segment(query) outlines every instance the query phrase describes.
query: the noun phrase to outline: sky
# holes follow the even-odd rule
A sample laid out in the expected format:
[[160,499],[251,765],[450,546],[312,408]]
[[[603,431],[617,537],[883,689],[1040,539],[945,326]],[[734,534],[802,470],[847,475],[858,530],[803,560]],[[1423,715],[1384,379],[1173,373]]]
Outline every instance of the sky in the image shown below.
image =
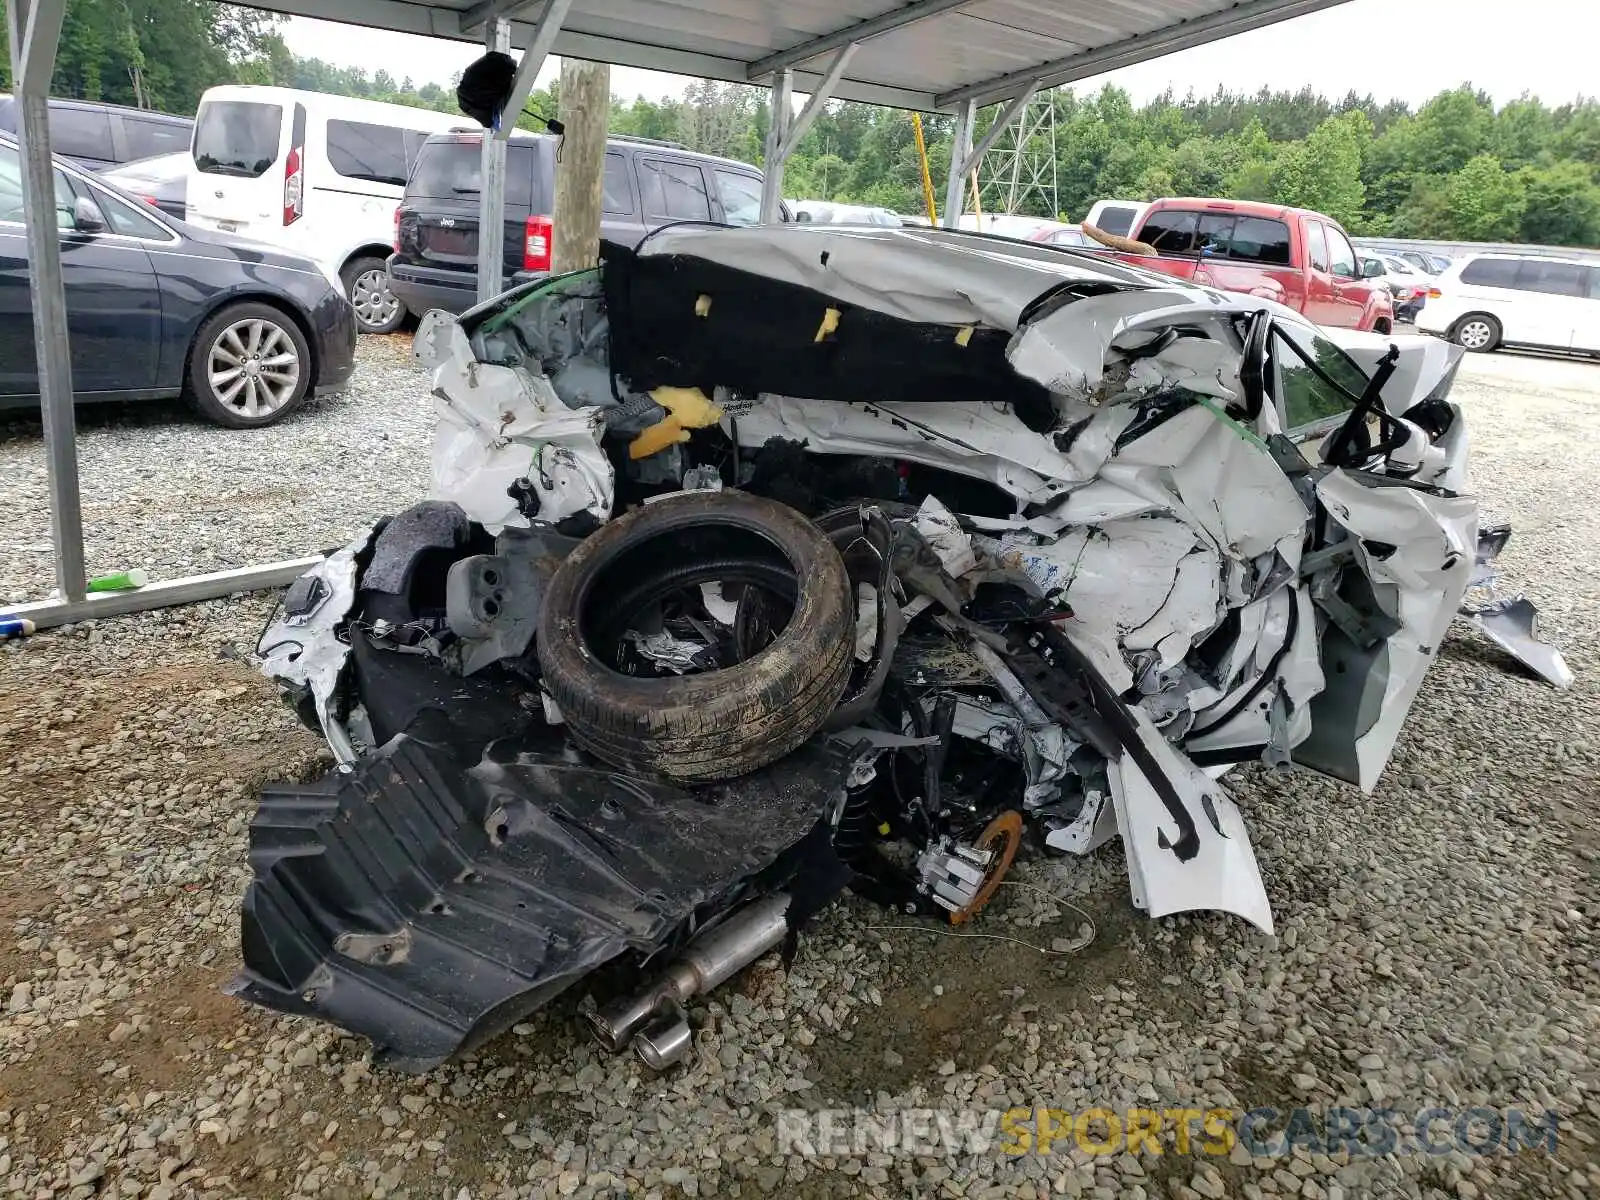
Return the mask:
[[[1074,84],[1080,94],[1114,82],[1142,103],[1170,86],[1179,97],[1190,89],[1203,96],[1222,84],[1235,91],[1296,90],[1305,84],[1335,100],[1349,91],[1417,104],[1464,81],[1488,92],[1499,105],[1528,91],[1554,106],[1595,91],[1595,46],[1600,43],[1600,12],[1590,0],[1352,0],[1347,4]],[[282,30],[293,53],[372,71],[382,66],[397,80],[445,84],[481,51],[463,42],[368,30],[352,38],[350,27],[296,16]],[[613,66],[610,88],[625,100],[641,94],[654,100],[681,94],[686,77]],[[538,82],[543,86],[559,72],[555,59],[546,64]]]

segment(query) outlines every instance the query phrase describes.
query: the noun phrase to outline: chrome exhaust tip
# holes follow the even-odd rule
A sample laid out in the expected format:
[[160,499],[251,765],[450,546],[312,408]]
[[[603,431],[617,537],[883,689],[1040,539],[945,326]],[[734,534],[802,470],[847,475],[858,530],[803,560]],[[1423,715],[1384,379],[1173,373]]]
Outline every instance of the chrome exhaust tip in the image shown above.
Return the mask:
[[655,1071],[662,1071],[682,1061],[688,1054],[692,1040],[691,1028],[680,1006],[669,1002],[632,1038],[632,1050],[643,1064]]
[[780,944],[787,933],[788,895],[779,893],[755,901],[694,939],[651,987],[584,1014],[592,1037],[613,1054],[631,1047],[643,1062],[659,1070],[684,1058],[692,1038],[682,1005],[692,997],[708,992]]

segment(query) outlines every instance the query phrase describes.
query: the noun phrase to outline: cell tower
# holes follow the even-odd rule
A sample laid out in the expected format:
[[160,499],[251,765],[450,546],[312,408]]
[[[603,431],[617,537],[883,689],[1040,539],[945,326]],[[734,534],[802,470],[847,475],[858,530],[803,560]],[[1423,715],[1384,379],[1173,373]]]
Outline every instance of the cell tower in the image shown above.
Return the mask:
[[979,186],[984,212],[1012,214],[1026,212],[1055,216],[1059,210],[1057,191],[1056,119],[1052,93],[1042,91],[1034,96],[986,154],[979,165]]

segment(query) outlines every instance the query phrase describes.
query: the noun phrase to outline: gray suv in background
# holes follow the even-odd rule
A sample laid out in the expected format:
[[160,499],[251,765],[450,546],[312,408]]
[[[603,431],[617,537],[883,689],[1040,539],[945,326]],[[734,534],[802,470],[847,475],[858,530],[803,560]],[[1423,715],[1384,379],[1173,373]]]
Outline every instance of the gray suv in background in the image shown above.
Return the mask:
[[[421,147],[396,214],[395,252],[388,260],[389,286],[410,311],[420,313],[436,308],[459,314],[476,303],[482,132],[464,131],[430,135]],[[702,221],[738,225],[758,223],[763,175],[752,165],[691,152],[678,144],[617,136],[607,140],[601,238],[632,247],[651,229],[678,221]],[[558,139],[552,136],[517,132],[508,140],[503,282],[507,288],[549,274],[554,231],[552,218]]]
[[[189,151],[193,118],[93,101],[51,98],[48,103],[49,132],[52,152],[84,168],[97,171],[157,155]],[[0,131],[15,134],[19,115],[16,99],[10,94],[0,94]]]

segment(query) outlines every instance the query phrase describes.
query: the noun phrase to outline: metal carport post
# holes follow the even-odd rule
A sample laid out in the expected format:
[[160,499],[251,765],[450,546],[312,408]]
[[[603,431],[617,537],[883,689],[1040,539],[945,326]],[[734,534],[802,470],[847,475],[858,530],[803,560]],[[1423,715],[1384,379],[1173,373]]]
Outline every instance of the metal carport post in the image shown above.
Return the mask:
[[[549,0],[539,17],[516,70],[508,97],[492,131],[482,143],[477,301],[482,304],[504,291],[504,217],[507,144],[573,0]],[[510,15],[526,6],[532,0],[491,0],[472,9],[461,19],[464,27],[483,22],[485,50],[509,53],[511,46]]]
[[62,598],[81,602],[87,593],[69,343],[48,124],[49,89],[67,0],[7,0],[7,17],[12,76],[18,110],[16,134],[21,154],[24,217],[34,313],[34,339],[46,453],[57,586]]

